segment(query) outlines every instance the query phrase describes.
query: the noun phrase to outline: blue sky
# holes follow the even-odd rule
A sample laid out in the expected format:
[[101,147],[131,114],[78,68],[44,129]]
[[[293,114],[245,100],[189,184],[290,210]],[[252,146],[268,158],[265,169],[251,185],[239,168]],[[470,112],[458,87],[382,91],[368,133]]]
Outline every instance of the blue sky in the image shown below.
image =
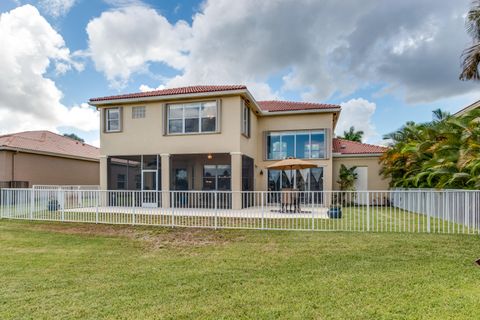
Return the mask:
[[296,1],[242,1],[237,3],[225,0],[208,1],[72,0],[5,0],[0,3],[0,35],[11,50],[0,54],[3,66],[0,75],[0,118],[0,133],[43,128],[59,132],[74,132],[93,144],[98,144],[98,122],[96,114],[85,105],[89,98],[156,88],[198,84],[247,84],[257,99],[301,100],[342,104],[343,109],[338,134],[352,124],[365,131],[367,142],[378,143],[383,135],[399,127],[406,121],[428,121],[431,117],[431,110],[439,108],[454,112],[480,98],[479,83],[457,81],[460,68],[460,53],[469,41],[464,29],[464,14],[468,9],[469,1],[406,1],[386,4],[378,0],[336,2],[332,1],[306,2],[300,7]]

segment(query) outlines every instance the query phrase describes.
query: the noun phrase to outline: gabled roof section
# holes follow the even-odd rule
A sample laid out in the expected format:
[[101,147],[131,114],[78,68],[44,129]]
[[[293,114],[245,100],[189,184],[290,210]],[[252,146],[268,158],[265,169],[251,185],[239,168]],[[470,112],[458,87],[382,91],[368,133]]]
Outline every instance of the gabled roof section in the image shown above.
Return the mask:
[[135,99],[146,98],[161,97],[179,95],[186,95],[206,93],[236,91],[241,90],[245,90],[248,88],[244,85],[201,85],[197,86],[191,86],[158,90],[151,91],[126,94],[111,96],[92,98],[88,101],[95,105],[95,102],[116,100]]
[[48,131],[25,131],[27,132],[22,132],[4,135],[0,136],[0,150],[10,150],[55,155],[71,158],[75,158],[91,160],[98,160],[100,155],[99,149],[93,146]]
[[347,155],[377,155],[386,152],[389,148],[382,146],[374,145],[337,138],[333,138],[333,153],[335,153],[346,156]]
[[337,109],[339,110],[342,108],[338,105],[320,103],[298,102],[269,100],[271,101],[257,101],[257,102],[263,112],[287,112],[291,111],[320,110],[333,110]]
[[457,116],[461,116],[469,112],[470,111],[480,107],[480,100],[478,100],[467,106],[452,115],[459,117]]

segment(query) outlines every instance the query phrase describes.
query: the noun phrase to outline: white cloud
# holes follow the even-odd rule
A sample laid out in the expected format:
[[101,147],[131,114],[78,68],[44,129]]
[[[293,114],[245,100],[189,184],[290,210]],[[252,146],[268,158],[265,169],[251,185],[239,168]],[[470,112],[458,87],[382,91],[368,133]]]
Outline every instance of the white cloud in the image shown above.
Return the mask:
[[359,130],[364,131],[364,141],[372,143],[377,143],[380,139],[378,134],[372,121],[372,117],[376,109],[376,104],[367,100],[360,98],[356,99],[352,99],[346,102],[341,103],[342,110],[335,132],[337,136],[342,136],[344,131],[347,131],[353,125],[357,131]]
[[147,71],[150,63],[164,63],[178,71],[178,75],[160,83],[170,86],[235,83],[250,84],[265,84],[274,77],[282,89],[278,92],[258,85],[260,98],[282,95],[285,91],[296,91],[304,100],[321,101],[338,94],[344,96],[370,85],[380,86],[412,103],[435,101],[439,99],[479,91],[477,84],[458,81],[460,53],[468,38],[464,29],[463,15],[471,0],[448,1],[426,0],[422,1],[410,0],[391,2],[378,0],[306,1],[300,5],[294,1],[255,1],[205,0],[190,26],[182,21],[172,24],[154,9],[129,5],[104,13],[90,22],[87,29],[90,41],[89,49],[96,66],[114,86],[120,87],[126,83],[132,74]]
[[186,43],[190,36],[190,28],[186,22],[180,21],[173,25],[169,23],[167,19],[152,9],[141,6],[132,7],[124,7],[102,13],[101,16],[90,21],[87,26],[87,31],[89,39],[89,52],[95,64],[96,69],[104,73],[113,87],[120,88],[124,87],[130,76],[134,73],[147,71],[149,62],[159,62],[180,70],[186,65]]
[[40,8],[41,8],[48,14],[53,17],[57,17],[66,15],[75,4],[77,0],[40,0],[39,3]]
[[141,84],[139,88],[139,89],[141,92],[145,92],[159,90],[165,89],[167,87],[164,85],[159,85],[158,87],[154,88],[151,87],[147,85],[143,84]]
[[57,132],[57,128],[61,126],[69,126],[84,130],[93,130],[98,128],[98,115],[93,109],[85,105],[68,108],[61,103],[62,93],[57,87],[54,81],[44,76],[51,65],[59,73],[68,71],[72,66],[76,69],[76,63],[72,61],[69,49],[65,45],[64,40],[39,13],[37,9],[30,5],[26,5],[0,15],[0,39],[2,39],[2,50],[0,50],[0,110],[0,132],[4,133],[17,131],[45,129]]

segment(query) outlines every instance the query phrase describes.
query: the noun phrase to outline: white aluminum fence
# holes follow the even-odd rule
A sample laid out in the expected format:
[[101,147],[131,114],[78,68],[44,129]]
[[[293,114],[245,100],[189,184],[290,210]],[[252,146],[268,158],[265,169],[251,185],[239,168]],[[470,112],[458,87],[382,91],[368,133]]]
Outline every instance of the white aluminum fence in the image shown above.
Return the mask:
[[60,190],[67,190],[71,191],[78,190],[100,190],[100,186],[98,185],[33,185],[32,187],[33,189],[44,190],[51,190],[55,189]]
[[236,228],[290,230],[339,231],[401,232],[418,232],[480,234],[480,191],[448,191],[402,190],[345,192],[341,191],[307,192],[290,191],[286,192],[242,192],[172,191],[168,192],[154,191],[119,191],[48,189],[2,189],[0,213],[1,218],[97,223],[217,228]]

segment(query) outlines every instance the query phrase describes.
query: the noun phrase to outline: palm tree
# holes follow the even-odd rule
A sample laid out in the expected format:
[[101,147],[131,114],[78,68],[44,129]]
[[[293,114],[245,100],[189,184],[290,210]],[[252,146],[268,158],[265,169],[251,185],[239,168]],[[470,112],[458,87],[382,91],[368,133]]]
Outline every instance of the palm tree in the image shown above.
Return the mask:
[[355,172],[357,168],[356,166],[355,166],[348,168],[343,164],[342,163],[340,168],[339,175],[339,180],[336,182],[340,185],[340,190],[347,191],[353,191],[355,188],[355,182],[358,178],[358,173]]
[[364,131],[358,130],[360,131],[355,131],[355,130],[354,126],[351,126],[348,131],[344,131],[344,136],[339,138],[352,141],[361,142],[364,134]]
[[382,168],[381,172],[384,176],[391,179],[391,186],[395,187],[456,188],[480,188],[480,128],[480,109],[476,109],[456,118],[437,109],[433,113],[433,120],[427,123],[417,124],[410,122],[397,131],[385,136],[391,141],[389,150],[381,157]]
[[480,0],[476,0],[472,2],[472,6],[467,15],[466,24],[466,29],[468,33],[472,38],[472,45],[463,51],[461,56],[462,60],[462,71],[459,78],[462,80],[479,80],[480,76],[478,66],[480,62]]

